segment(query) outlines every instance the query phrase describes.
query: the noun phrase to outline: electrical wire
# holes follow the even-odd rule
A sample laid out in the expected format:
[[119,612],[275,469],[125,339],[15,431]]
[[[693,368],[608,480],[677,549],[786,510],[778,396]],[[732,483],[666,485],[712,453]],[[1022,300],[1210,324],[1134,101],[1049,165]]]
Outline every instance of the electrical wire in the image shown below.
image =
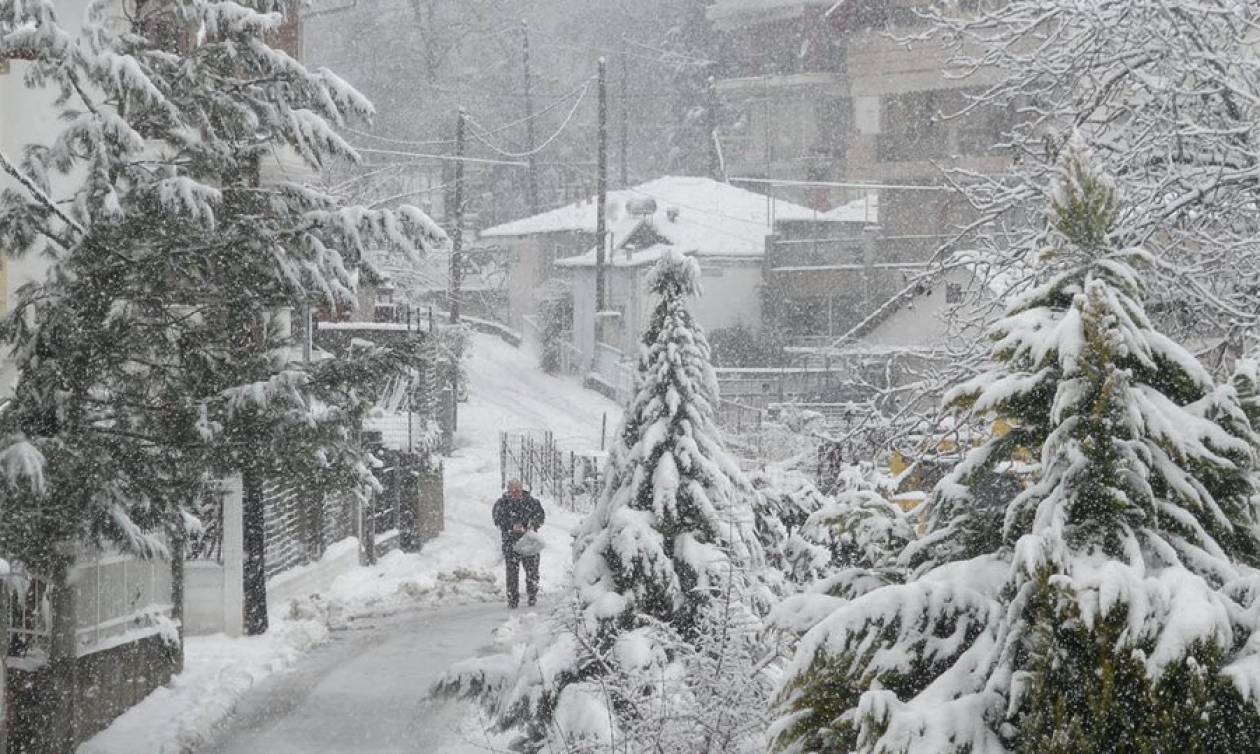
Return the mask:
[[590,82],[588,80],[566,117],[553,134],[536,147],[528,151],[517,153],[505,150],[493,144],[485,136],[477,131],[478,128],[485,128],[466,116],[467,121],[473,126],[470,133],[480,142],[501,156],[518,159],[532,156],[541,152],[557,139],[567,128],[572,121],[589,90]]
[[527,167],[528,163],[517,161],[507,161],[491,159],[470,157],[461,157],[454,155],[427,154],[361,147],[352,145],[356,151],[364,153],[442,160],[460,161],[478,163]]
[[530,116],[527,116],[489,130],[484,130],[487,135],[498,133],[537,118],[557,108],[575,94],[580,93],[584,97],[590,85],[598,76],[592,75],[574,88],[561,96],[548,106]]
[[454,139],[428,140],[419,141],[413,140],[400,139],[382,136],[350,127],[346,126],[344,130],[359,136],[365,137],[389,143],[407,146],[436,146],[450,144],[454,144]]

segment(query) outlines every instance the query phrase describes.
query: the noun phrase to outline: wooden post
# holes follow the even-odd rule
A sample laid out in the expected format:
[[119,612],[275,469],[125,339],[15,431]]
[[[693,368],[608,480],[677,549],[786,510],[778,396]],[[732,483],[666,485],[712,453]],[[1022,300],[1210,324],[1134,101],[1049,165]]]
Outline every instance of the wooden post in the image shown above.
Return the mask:
[[628,57],[624,52],[621,56],[620,79],[620,93],[621,97],[620,118],[620,142],[619,146],[620,152],[620,184],[623,189],[629,186],[628,169],[628,144],[629,118],[628,111],[629,105],[628,82]]
[[539,214],[540,210],[538,191],[535,148],[535,133],[533,103],[531,92],[531,77],[529,30],[527,22],[522,20],[523,82],[523,89],[525,105],[526,139],[526,146],[528,166],[527,171],[527,197],[531,215]]
[[[462,106],[458,109],[456,131],[456,148],[454,214],[454,224],[451,235],[452,247],[450,265],[450,323],[455,324],[459,323],[460,313],[461,260],[464,201],[463,191],[465,111]],[[457,385],[453,380],[452,391]]]
[[605,450],[606,442],[607,416],[607,411],[602,414],[601,428],[600,447],[601,452]]
[[598,62],[598,116],[597,139],[597,210],[595,243],[596,251],[596,341],[600,341],[602,317],[606,302],[605,259],[607,183],[607,111],[606,88],[606,62],[602,56]]

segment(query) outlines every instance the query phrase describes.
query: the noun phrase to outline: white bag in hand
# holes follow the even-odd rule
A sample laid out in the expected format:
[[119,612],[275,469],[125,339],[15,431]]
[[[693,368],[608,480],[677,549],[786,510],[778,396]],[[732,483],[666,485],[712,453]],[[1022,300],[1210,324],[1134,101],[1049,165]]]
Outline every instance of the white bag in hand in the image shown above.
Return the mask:
[[528,531],[521,538],[517,540],[513,546],[513,550],[518,554],[524,556],[534,556],[539,554],[545,547],[545,542],[536,532]]

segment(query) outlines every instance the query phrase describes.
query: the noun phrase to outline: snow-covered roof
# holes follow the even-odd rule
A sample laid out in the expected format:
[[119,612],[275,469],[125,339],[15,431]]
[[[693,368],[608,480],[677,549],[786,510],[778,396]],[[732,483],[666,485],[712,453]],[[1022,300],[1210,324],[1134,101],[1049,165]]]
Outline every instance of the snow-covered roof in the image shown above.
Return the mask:
[[[764,195],[704,177],[665,176],[630,188],[609,191],[607,202],[607,228],[617,238],[624,238],[649,216],[655,228],[676,245],[689,246],[684,237],[715,236],[739,241],[741,246],[756,245],[760,251],[763,238],[771,232],[771,220],[826,220],[847,221],[847,217],[828,218],[826,214],[780,199],[773,200],[772,218],[766,217],[771,203]],[[594,196],[559,208],[483,230],[479,235],[483,238],[523,236],[546,233],[580,231],[594,234],[596,227],[596,204]],[[657,205],[650,215],[633,214],[637,204],[644,212],[649,199]]]
[[[619,265],[647,263],[669,246],[690,254],[712,257],[761,257],[764,253],[765,237],[773,232],[774,221],[867,222],[872,205],[865,198],[825,213],[707,178],[695,177],[663,177],[631,188],[608,192],[607,226],[612,236],[613,258],[608,261]],[[595,233],[596,218],[595,201],[587,200],[485,230],[481,237],[505,237],[569,231]],[[594,265],[594,249],[584,254],[558,262],[564,266]],[[638,249],[626,260],[627,247]]]
[[718,0],[706,8],[706,16],[710,22],[719,22],[733,17],[746,16],[754,16],[762,20],[794,17],[806,9],[813,7],[829,10],[837,5],[837,0]]

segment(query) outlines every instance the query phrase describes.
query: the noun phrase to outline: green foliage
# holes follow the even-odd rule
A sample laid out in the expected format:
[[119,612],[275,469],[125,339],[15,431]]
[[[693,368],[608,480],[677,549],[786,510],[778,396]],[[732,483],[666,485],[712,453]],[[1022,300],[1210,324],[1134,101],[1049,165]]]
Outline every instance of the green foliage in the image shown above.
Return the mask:
[[565,343],[565,337],[573,327],[573,297],[571,284],[565,280],[549,280],[536,293],[536,303],[542,341],[541,368],[549,374],[556,374],[561,368],[562,347]]
[[1157,754],[1174,751],[1196,754],[1260,752],[1260,708],[1244,699],[1232,681],[1221,674],[1228,648],[1196,640],[1179,660],[1166,668],[1153,680],[1144,661],[1154,648],[1149,642],[1133,642],[1127,635],[1127,615],[1120,609],[1087,627],[1074,600],[1051,586],[1048,577],[1039,580],[1037,596],[1029,610],[1034,628],[1030,644],[1028,692],[1021,705],[1011,750],[1039,754]]

